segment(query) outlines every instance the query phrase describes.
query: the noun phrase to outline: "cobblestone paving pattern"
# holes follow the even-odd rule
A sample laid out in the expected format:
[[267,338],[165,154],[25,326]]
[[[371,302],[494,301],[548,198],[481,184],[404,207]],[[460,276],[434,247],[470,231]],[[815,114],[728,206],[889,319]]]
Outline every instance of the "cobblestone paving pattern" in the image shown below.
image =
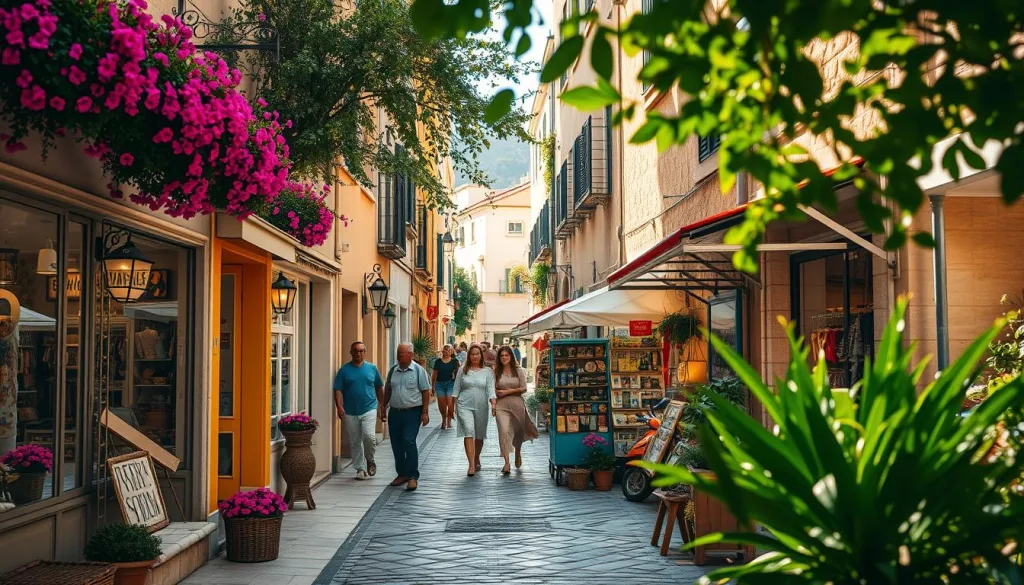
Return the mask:
[[693,584],[705,571],[692,565],[691,556],[677,551],[681,542],[676,531],[670,556],[662,558],[650,543],[657,507],[655,499],[639,504],[625,501],[617,484],[612,492],[571,492],[565,487],[557,487],[549,475],[547,434],[524,447],[524,469],[503,477],[493,421],[482,457],[483,470],[469,478],[461,441],[453,430],[437,431],[421,448],[421,479],[418,491],[409,493],[400,488],[387,488],[314,583],[318,585],[372,584],[491,584],[495,583],[592,584]]

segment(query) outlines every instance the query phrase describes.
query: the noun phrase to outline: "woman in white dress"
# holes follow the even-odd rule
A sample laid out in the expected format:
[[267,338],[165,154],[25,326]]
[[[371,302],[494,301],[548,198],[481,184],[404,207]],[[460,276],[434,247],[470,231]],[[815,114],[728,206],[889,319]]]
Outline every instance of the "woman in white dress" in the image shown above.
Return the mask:
[[488,420],[488,407],[494,412],[496,400],[494,374],[490,368],[485,367],[482,347],[474,343],[468,350],[466,362],[460,370],[456,378],[453,395],[457,420],[457,437],[464,437],[464,445],[469,467],[467,476],[473,477],[481,468],[480,455],[487,432]]

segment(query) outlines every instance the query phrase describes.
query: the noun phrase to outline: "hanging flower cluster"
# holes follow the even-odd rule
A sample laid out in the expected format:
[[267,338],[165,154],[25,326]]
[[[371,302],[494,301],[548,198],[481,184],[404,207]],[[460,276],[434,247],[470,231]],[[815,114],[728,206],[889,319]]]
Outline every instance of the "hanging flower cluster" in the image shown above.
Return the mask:
[[266,518],[282,516],[288,507],[283,498],[267,488],[260,488],[255,490],[239,492],[219,504],[219,509],[223,517],[227,519],[238,518]]
[[[318,186],[289,181],[276,199],[268,202],[267,209],[261,211],[259,215],[275,226],[309,246],[316,246],[322,244],[329,234],[334,223],[335,216],[326,203],[330,190],[329,184]],[[347,227],[349,221],[344,215],[337,218]]]
[[3,454],[0,458],[0,463],[11,468],[17,473],[47,473],[52,470],[53,462],[53,452],[47,448],[39,445],[27,444],[16,448]]
[[[114,197],[124,198],[123,185],[133,186],[131,200],[176,217],[189,218],[220,209],[240,219],[271,210],[288,182],[288,148],[280,131],[291,122],[280,122],[277,112],[265,111],[265,101],[254,106],[236,89],[242,77],[214,53],[201,51],[190,40],[192,32],[178,20],[165,15],[158,21],[148,14],[146,0],[0,0],[0,116],[8,121],[13,132],[0,138],[8,153],[26,149],[23,138],[34,131],[43,137],[45,155],[56,138],[68,134],[85,144],[85,153],[100,159]],[[322,244],[331,227],[326,208],[314,216],[307,207],[324,204],[322,198],[309,200],[287,231],[307,245]],[[275,205],[288,213],[285,201]]]

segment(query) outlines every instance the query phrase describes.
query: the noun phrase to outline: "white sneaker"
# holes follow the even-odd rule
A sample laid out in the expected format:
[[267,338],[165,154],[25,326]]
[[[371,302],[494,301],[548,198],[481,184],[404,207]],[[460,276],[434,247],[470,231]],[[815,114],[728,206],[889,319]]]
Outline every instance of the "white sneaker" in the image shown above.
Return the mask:
[[365,480],[369,477],[366,471],[362,470],[358,470],[355,476],[356,481],[357,480]]

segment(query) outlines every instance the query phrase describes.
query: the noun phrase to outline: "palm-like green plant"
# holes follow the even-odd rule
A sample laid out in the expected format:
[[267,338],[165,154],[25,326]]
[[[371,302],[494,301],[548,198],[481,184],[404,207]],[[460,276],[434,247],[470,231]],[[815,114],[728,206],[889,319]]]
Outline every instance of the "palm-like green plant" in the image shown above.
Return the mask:
[[701,444],[713,476],[697,475],[679,467],[655,466],[662,486],[684,481],[722,501],[742,523],[758,523],[772,534],[742,533],[716,534],[699,539],[690,546],[722,541],[751,544],[767,552],[748,564],[719,569],[707,575],[705,583],[732,580],[739,584],[811,583],[841,585],[890,585],[1021,583],[1021,569],[1010,560],[1024,532],[1024,504],[1019,497],[1004,498],[1005,489],[1021,476],[1024,459],[1012,453],[992,464],[985,456],[994,442],[1001,413],[1022,403],[1021,380],[1011,381],[968,416],[958,416],[964,390],[975,377],[987,347],[1003,322],[970,345],[959,359],[917,393],[924,364],[912,367],[913,347],[905,348],[902,335],[907,302],[901,299],[887,327],[874,361],[866,364],[862,383],[851,392],[830,389],[823,359],[811,370],[807,351],[787,324],[792,354],[785,380],[776,380],[777,394],[767,387],[756,372],[726,344],[713,339],[714,346],[762,404],[776,426],[769,431],[720,396],[711,396],[717,407],[706,414],[711,425],[701,425]]

